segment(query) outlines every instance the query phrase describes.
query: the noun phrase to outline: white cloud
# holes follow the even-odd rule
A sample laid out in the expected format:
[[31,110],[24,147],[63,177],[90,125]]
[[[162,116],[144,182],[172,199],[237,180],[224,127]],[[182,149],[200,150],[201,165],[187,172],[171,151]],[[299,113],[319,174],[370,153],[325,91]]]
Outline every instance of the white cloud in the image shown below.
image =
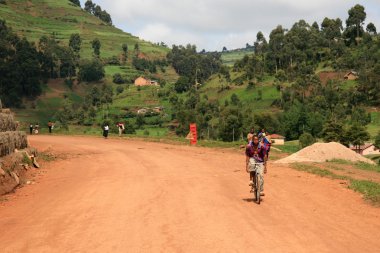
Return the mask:
[[259,31],[269,34],[271,30],[279,24],[289,28],[293,23],[301,19],[311,22],[316,21],[320,22],[326,17],[346,19],[348,9],[357,3],[363,4],[367,10],[368,16],[367,20],[373,21],[380,29],[380,0],[262,0],[92,0],[111,13],[115,24],[127,31],[138,35],[145,39],[155,42],[163,41],[170,45],[174,43],[179,44],[195,43],[200,48],[205,48],[209,50],[219,50],[225,45],[230,48],[243,47],[247,42],[252,43],[255,38],[255,34]]

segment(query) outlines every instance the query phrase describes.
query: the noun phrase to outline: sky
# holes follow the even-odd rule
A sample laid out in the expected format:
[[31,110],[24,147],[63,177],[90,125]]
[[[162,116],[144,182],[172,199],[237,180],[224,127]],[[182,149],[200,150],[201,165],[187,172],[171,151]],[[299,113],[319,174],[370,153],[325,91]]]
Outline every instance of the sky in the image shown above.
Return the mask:
[[[245,47],[246,43],[253,44],[256,38],[257,31],[262,31],[267,38],[271,31],[279,24],[288,29],[298,20],[303,19],[310,23],[316,21],[320,24],[324,17],[335,18],[341,18],[344,23],[348,16],[348,10],[356,4],[360,4],[365,7],[367,14],[367,23],[372,21],[380,32],[380,0],[269,0],[92,0],[112,15],[114,26],[150,42],[164,42],[170,46],[174,44],[178,45],[195,44],[199,50],[205,49],[209,51],[220,51],[225,46],[229,49]],[[82,0],[82,6],[86,0]]]

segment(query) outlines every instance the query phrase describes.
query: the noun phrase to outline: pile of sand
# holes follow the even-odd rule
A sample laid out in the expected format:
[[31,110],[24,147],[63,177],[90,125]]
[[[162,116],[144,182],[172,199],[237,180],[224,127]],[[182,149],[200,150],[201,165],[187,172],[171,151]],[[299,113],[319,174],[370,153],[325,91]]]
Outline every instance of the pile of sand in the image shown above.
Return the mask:
[[345,160],[353,162],[363,162],[367,163],[374,164],[374,162],[364,157],[341,144],[334,142],[329,143],[317,143],[311,146],[305,148],[296,153],[289,156],[276,162],[277,163],[287,163],[310,162],[318,162],[316,163],[330,161],[336,159]]

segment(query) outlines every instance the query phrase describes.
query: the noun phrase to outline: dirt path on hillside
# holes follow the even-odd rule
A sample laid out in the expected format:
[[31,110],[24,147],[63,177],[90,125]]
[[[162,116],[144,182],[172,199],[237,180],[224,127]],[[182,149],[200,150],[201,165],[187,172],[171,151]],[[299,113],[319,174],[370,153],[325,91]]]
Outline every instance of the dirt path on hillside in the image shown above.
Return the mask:
[[123,140],[105,140],[100,138],[33,136],[30,143],[41,150],[50,150],[64,158],[50,163],[34,185],[29,185],[20,189],[14,194],[7,196],[8,200],[0,203],[0,236],[1,252],[198,252],[378,252],[380,248],[380,209],[370,206],[358,195],[337,182],[276,165],[271,165],[265,184],[266,195],[261,206],[254,204],[249,191],[247,176],[243,170],[244,158],[239,152]]

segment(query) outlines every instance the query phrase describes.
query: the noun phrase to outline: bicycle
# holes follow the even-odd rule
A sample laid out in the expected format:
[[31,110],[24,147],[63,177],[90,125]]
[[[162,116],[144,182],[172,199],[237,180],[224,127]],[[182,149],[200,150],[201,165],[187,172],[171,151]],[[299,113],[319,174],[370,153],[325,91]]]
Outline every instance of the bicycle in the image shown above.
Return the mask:
[[250,173],[253,172],[255,173],[254,179],[254,183],[252,187],[254,188],[253,193],[254,193],[254,197],[257,204],[260,204],[261,200],[262,185],[263,179],[262,180],[262,175],[264,168],[264,164],[262,163],[255,163],[257,162],[251,163],[251,161],[250,160],[249,167],[249,171]]

